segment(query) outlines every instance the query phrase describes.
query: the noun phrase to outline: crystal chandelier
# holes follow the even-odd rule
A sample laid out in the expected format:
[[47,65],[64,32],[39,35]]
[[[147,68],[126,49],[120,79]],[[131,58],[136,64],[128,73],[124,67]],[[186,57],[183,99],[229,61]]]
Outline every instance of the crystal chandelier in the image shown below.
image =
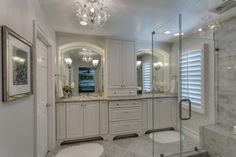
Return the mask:
[[90,56],[83,56],[82,59],[84,62],[88,63],[92,61],[94,59]]
[[99,26],[103,26],[110,16],[110,11],[108,7],[104,7],[103,4],[103,0],[83,0],[84,2],[82,3],[78,1],[75,2],[76,6],[76,9],[75,14],[78,18],[80,22],[80,24],[84,26],[88,25],[89,26],[93,29],[95,27]]

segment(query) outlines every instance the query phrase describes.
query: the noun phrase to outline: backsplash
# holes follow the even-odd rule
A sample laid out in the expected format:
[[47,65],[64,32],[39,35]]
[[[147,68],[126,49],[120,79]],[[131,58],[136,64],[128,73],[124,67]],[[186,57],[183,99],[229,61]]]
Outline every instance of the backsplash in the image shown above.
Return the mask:
[[226,126],[231,127],[236,124],[236,45],[236,18],[234,18],[230,20],[225,22],[216,32],[215,36],[216,42],[216,48],[219,48],[217,59],[216,69],[218,81],[217,84],[217,101],[218,107],[217,122],[222,125]]

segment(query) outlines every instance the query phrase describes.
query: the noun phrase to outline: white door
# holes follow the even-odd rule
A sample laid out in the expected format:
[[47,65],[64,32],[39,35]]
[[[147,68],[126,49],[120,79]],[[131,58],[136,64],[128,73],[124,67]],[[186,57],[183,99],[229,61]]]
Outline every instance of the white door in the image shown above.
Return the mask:
[[37,113],[37,157],[45,157],[48,151],[48,116],[47,101],[48,103],[47,96],[47,52],[48,48],[47,47],[44,43],[39,40],[37,40],[37,49],[36,53],[37,57],[36,76],[37,78],[36,89],[36,93]]
[[84,105],[79,103],[67,103],[66,106],[66,121],[67,137],[68,139],[82,137],[83,135],[83,124],[84,126],[83,119],[83,115]]
[[84,109],[84,136],[88,136],[99,135],[99,125],[100,127],[99,122],[99,102],[89,102],[85,104]]

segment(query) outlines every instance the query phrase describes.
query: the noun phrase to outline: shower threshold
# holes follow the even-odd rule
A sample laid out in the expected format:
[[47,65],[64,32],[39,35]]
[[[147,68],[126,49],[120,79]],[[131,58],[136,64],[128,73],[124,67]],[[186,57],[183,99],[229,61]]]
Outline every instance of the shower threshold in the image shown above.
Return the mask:
[[[183,153],[183,155],[181,157],[210,157],[207,151],[202,149],[201,150],[195,151],[191,151]],[[180,155],[181,154],[173,154],[175,155],[167,156],[162,156],[165,157],[180,157]]]

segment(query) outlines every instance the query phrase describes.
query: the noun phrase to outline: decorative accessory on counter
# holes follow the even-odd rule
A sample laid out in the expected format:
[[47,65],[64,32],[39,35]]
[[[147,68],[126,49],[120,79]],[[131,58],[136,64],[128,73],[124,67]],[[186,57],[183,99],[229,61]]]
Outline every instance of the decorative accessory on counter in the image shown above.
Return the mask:
[[137,94],[140,95],[142,94],[142,87],[137,87]]
[[[2,100],[5,102],[17,99],[23,97],[31,95],[33,93],[32,86],[33,83],[32,78],[33,71],[32,64],[32,44],[28,41],[10,29],[6,26],[3,26],[2,29],[2,67],[3,71],[2,73],[3,77],[2,82],[3,89],[2,94],[3,92],[3,96]],[[38,62],[42,61],[41,58],[38,61]]]
[[73,88],[71,86],[67,85],[63,87],[63,91],[64,97],[68,97],[72,96]]
[[177,90],[176,83],[177,85],[176,79],[177,81],[177,76],[175,75],[174,74],[171,78],[171,82],[170,87],[171,85],[170,90],[171,95],[172,94],[176,94],[176,88]]

